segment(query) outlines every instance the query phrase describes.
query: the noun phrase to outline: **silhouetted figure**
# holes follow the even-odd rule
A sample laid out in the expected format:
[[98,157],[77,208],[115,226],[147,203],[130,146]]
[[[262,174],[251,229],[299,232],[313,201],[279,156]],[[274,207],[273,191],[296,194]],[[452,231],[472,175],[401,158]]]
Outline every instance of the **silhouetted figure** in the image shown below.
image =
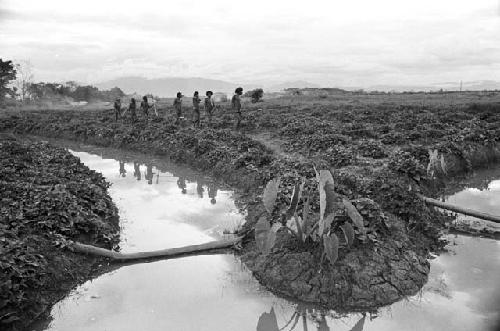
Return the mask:
[[152,166],[151,164],[147,164],[146,167],[145,179],[147,180],[149,185],[153,184],[152,183],[153,177],[154,174],[152,170]]
[[119,117],[121,113],[121,102],[120,98],[117,98],[114,103],[115,119],[115,121],[118,121]]
[[[136,111],[136,102],[135,98],[131,98],[128,109],[129,112],[130,110],[132,121],[135,122],[137,118]],[[123,115],[124,115],[127,110],[126,110]]]
[[179,177],[177,181],[177,183],[178,187],[181,189],[182,194],[186,194],[187,190],[186,189],[186,182],[184,177]]
[[197,193],[199,197],[199,198],[203,198],[204,193],[203,182],[202,178],[200,177],[198,178],[197,179]]
[[125,162],[123,161],[119,161],[119,172],[122,177],[125,177],[126,175]]
[[156,102],[156,101],[152,96],[151,101],[150,105],[149,103],[150,108],[152,108],[156,117],[160,116],[158,114],[158,112]]
[[265,312],[260,315],[256,329],[256,331],[280,331],[275,313],[273,308],[272,307],[269,313]]
[[194,127],[200,127],[200,104],[201,100],[199,97],[199,92],[195,90],[192,101],[193,103],[193,121]]
[[216,200],[218,188],[216,184],[217,183],[211,182],[208,186],[208,196],[211,200],[210,199],[211,204],[216,204]]
[[317,330],[320,331],[330,331],[330,329],[328,325],[326,320],[325,315],[326,314],[322,313],[318,321],[317,322]]
[[183,95],[180,93],[182,92],[178,92],[175,99],[173,104],[175,112],[176,112],[176,119],[175,124],[179,124],[180,121],[182,117],[182,99]]
[[148,118],[149,114],[149,105],[147,96],[143,96],[140,107],[142,111],[146,118]]
[[231,103],[233,112],[235,113],[236,125],[236,129],[239,129],[241,122],[242,118],[241,107],[241,96],[243,92],[243,88],[239,87],[235,89],[235,93],[232,98]]
[[141,180],[140,163],[139,163],[135,161],[134,162],[134,177],[139,181]]
[[206,91],[206,94],[207,98],[205,98],[204,107],[205,105],[205,111],[207,115],[208,119],[208,123],[210,127],[212,123],[212,118],[213,112],[215,109],[215,103],[213,99],[212,100],[213,92],[211,91]]

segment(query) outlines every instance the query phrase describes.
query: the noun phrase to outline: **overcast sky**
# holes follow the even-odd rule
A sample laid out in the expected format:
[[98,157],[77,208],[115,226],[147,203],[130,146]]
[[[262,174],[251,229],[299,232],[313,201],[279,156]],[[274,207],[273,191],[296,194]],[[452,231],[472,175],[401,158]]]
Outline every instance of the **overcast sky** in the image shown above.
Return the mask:
[[326,86],[366,86],[378,84],[425,84],[450,81],[500,79],[500,0],[342,0],[277,1],[273,0],[137,1],[88,0],[84,1],[52,0],[0,0],[0,56],[4,59],[31,60],[37,81],[59,81],[76,80],[87,84],[124,76],[142,76],[152,78],[169,76],[214,78],[243,83],[254,82],[266,85],[291,80],[304,80]]

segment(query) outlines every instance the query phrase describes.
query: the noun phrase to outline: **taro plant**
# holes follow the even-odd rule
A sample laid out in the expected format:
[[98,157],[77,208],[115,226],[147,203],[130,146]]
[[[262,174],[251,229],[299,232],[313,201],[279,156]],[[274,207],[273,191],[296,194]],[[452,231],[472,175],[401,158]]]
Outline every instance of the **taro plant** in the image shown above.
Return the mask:
[[437,149],[433,150],[429,150],[429,162],[427,166],[427,175],[432,178],[436,178],[436,175],[440,174],[447,175],[446,166],[447,168],[446,163],[444,158],[444,154],[440,154],[440,157]]
[[[289,206],[285,213],[282,222],[276,222],[271,225],[269,218],[274,209],[279,190],[280,182],[279,178],[269,181],[264,189],[263,198],[264,206],[267,212],[260,217],[255,227],[255,237],[257,246],[262,253],[267,254],[275,244],[277,232],[283,228],[291,233],[302,244],[309,240],[322,243],[322,258],[326,257],[332,265],[336,262],[341,244],[346,248],[350,248],[355,240],[355,226],[358,231],[358,238],[365,240],[366,234],[363,218],[353,204],[347,199],[342,197],[335,192],[332,173],[327,170],[321,170],[315,174],[318,183],[320,211],[319,220],[313,220],[310,216],[311,193],[303,200],[302,195],[304,190],[305,180],[295,184]],[[297,209],[302,201],[302,213],[298,216]],[[348,216],[349,222],[339,216],[344,212]],[[338,234],[346,240],[341,243]]]

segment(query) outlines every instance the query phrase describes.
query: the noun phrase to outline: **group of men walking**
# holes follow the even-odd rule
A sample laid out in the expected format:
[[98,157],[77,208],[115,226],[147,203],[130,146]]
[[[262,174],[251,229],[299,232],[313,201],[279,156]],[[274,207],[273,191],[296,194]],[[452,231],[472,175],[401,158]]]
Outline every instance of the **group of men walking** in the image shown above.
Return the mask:
[[[128,108],[121,112],[122,107],[120,98],[117,98],[114,104],[115,116],[116,122],[121,117],[125,115],[126,112],[129,112],[133,122],[137,121],[137,107],[135,98],[131,98]],[[237,129],[240,127],[242,118],[241,107],[241,97],[243,93],[243,88],[237,87],[231,101],[231,108],[235,115],[235,126]],[[209,125],[211,125],[214,111],[218,108],[215,103],[212,91],[206,91],[206,97],[204,101],[204,108],[207,115]],[[198,128],[201,126],[200,113],[200,107],[201,99],[198,91],[195,91],[192,98],[193,110],[193,125]],[[183,96],[181,92],[178,92],[174,101],[173,105],[176,117],[175,125],[179,124],[184,119],[183,115],[182,106]],[[149,117],[150,109],[153,109],[156,116],[158,116],[158,114],[155,103],[149,104],[147,96],[144,96],[141,101],[140,108],[145,116]]]

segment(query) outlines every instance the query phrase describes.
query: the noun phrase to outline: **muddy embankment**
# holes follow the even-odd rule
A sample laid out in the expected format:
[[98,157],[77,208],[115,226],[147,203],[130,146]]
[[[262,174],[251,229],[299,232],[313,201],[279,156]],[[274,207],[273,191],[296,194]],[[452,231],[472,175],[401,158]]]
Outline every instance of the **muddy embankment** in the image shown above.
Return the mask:
[[0,133],[0,271],[0,325],[2,330],[24,329],[33,321],[48,314],[52,305],[65,295],[78,284],[90,278],[104,261],[74,253],[64,248],[68,240],[75,240],[111,249],[118,239],[118,212],[107,192],[108,184],[100,174],[90,170],[66,150],[44,143],[29,141]]
[[[341,249],[336,264],[332,266],[325,262],[317,245],[311,242],[301,244],[284,232],[279,232],[277,243],[269,254],[263,255],[256,250],[252,234],[253,226],[264,210],[260,196],[267,180],[280,176],[281,183],[277,206],[269,217],[271,222],[278,222],[289,202],[293,186],[302,178],[306,178],[305,191],[311,194],[311,217],[317,221],[319,217],[319,201],[313,166],[331,168],[328,160],[286,157],[276,155],[262,143],[254,140],[243,134],[222,128],[205,128],[198,130],[187,127],[179,128],[162,119],[144,120],[134,123],[125,120],[115,123],[112,112],[49,112],[27,113],[5,119],[1,125],[0,130],[18,133],[76,140],[100,146],[107,146],[166,156],[175,161],[205,172],[240,190],[240,203],[248,208],[249,215],[242,231],[249,234],[240,256],[261,283],[277,294],[339,310],[358,310],[375,309],[416,293],[426,282],[429,269],[428,252],[438,250],[444,245],[439,239],[441,232],[449,218],[428,207],[416,195],[417,191],[432,196],[437,192],[435,183],[424,175],[429,159],[427,148],[438,148],[446,163],[443,179],[498,160],[498,148],[480,143],[453,144],[453,148],[438,141],[430,145],[411,146],[405,149],[391,148],[385,159],[378,159],[373,163],[354,164],[334,169],[335,192],[351,201],[363,217],[368,236],[365,242],[357,240],[351,249]],[[337,217],[341,220],[347,216],[340,209]],[[302,202],[297,209],[302,211]]]

